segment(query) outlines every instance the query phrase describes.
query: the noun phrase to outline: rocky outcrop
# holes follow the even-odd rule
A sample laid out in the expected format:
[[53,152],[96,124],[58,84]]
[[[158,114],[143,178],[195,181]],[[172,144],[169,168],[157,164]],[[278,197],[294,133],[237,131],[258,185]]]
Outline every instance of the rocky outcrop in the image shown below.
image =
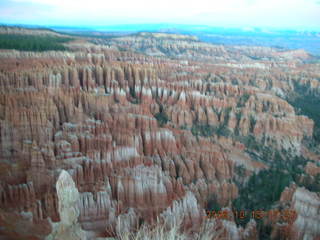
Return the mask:
[[77,204],[79,200],[79,193],[76,187],[74,182],[69,174],[63,169],[60,174],[56,183],[56,187],[58,199],[58,212],[59,210],[60,221],[56,223],[52,223],[52,232],[46,238],[46,240],[63,239],[82,240],[87,239],[85,232],[81,228],[78,222],[79,213],[79,209]]
[[320,167],[317,165],[311,162],[308,162],[308,163],[305,168],[307,174],[311,175],[312,176],[318,176],[316,175],[320,174]]
[[290,209],[294,211],[296,216],[292,220],[294,221],[288,221],[286,234],[292,239],[319,239],[320,233],[319,224],[320,220],[319,216],[320,202],[319,194],[311,192],[304,188],[301,188],[293,185],[285,190],[281,197],[281,202],[290,203]]
[[297,234],[296,239],[302,238],[307,239],[315,239],[320,236],[320,230],[319,225],[320,219],[319,214],[320,204],[320,200],[319,196],[315,193],[310,192],[305,189],[298,188],[294,194],[292,199],[293,203],[293,208],[297,211],[298,215],[296,220],[293,225],[294,228],[296,228]]

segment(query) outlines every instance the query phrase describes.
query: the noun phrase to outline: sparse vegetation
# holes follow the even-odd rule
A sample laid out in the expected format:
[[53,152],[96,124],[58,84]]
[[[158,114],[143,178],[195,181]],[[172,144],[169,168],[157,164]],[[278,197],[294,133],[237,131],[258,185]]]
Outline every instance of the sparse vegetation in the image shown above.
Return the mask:
[[246,170],[244,166],[242,165],[235,165],[234,171],[235,173],[233,179],[234,183],[239,187],[240,187],[244,184],[247,177],[246,176]]
[[131,103],[136,104],[140,104],[141,102],[141,101],[138,97],[135,92],[134,87],[129,87],[129,92],[132,98]]
[[160,127],[163,127],[169,120],[168,116],[165,111],[162,105],[160,105],[160,111],[153,116],[157,119],[157,120]]
[[300,184],[310,191],[315,192],[320,192],[320,174],[315,175],[317,176],[312,176],[308,175],[304,176],[301,181]]
[[227,128],[227,126],[223,124],[217,127],[206,124],[193,124],[191,131],[194,136],[198,136],[209,137],[215,134],[219,136],[223,136],[227,137],[232,135],[231,131]]
[[155,114],[155,118],[157,119],[159,126],[164,126],[168,121],[169,120],[167,114],[164,112],[157,112],[159,113]]
[[72,40],[72,38],[52,36],[47,35],[37,36],[31,35],[9,34],[0,34],[0,49],[14,49],[24,51],[42,51],[55,50],[64,51],[68,49],[62,44]]
[[222,136],[229,137],[233,134],[232,133],[229,129],[224,123],[222,126],[221,124],[219,128],[218,128],[216,132],[218,136]]
[[237,102],[237,107],[244,107],[246,103],[250,97],[250,94],[246,93],[242,95],[239,99],[238,104]]
[[137,232],[133,233],[129,231],[124,231],[120,233],[117,239],[122,240],[156,240],[160,239],[167,240],[183,240],[187,237],[179,232],[179,228],[178,226],[174,226],[173,225],[171,229],[166,229],[165,225],[163,224],[159,224],[153,229],[151,228],[146,225],[143,225]]
[[232,108],[230,107],[226,108],[224,110],[224,118],[223,125],[227,125],[229,121],[230,115],[231,110],[232,112]]
[[250,154],[258,154],[260,159],[265,160],[268,162],[268,157],[269,159],[270,155],[272,152],[269,146],[264,146],[262,143],[258,142],[254,136],[255,135],[250,134],[247,136],[236,136],[236,139],[243,143],[246,147],[247,149],[246,151]]
[[197,122],[194,122],[193,127],[192,125],[191,131],[194,136],[198,136],[209,137],[215,134],[219,136],[223,136],[228,137],[232,135],[232,133],[229,129],[227,125],[229,121],[230,113],[232,109],[233,108],[229,107],[225,109],[224,108],[224,112],[218,112],[218,110],[213,108],[213,110],[217,115],[220,119],[222,113],[224,114],[223,117],[224,115],[223,123],[222,123],[218,126],[214,126],[207,124],[201,124]]
[[236,165],[235,169],[235,173],[239,175],[244,175],[246,171],[244,167],[245,166],[240,165]]
[[320,104],[320,93],[315,91],[311,91],[308,86],[302,85],[295,83],[295,92],[287,99],[290,104],[294,107],[297,113],[307,116],[313,120],[315,124],[314,129],[313,135],[312,139],[307,139],[306,143],[310,149],[320,152],[319,148],[320,140],[320,110],[319,112]]
[[188,126],[187,125],[183,125],[179,127],[181,128],[179,129],[184,130],[188,130]]
[[[293,180],[291,174],[273,167],[267,170],[263,170],[258,173],[254,173],[250,178],[246,185],[240,190],[240,194],[238,198],[233,201],[233,208],[239,211],[242,210],[252,211],[257,210],[269,210],[274,203],[279,200],[281,194],[285,187],[289,185]],[[237,219],[238,224],[245,225],[251,218],[245,218],[243,219]]]
[[254,128],[256,124],[256,118],[255,120],[254,116],[251,115],[250,118],[250,127],[249,131],[252,133],[254,130]]
[[[317,184],[317,179],[320,179],[320,176],[310,179],[310,177],[302,178],[300,177],[305,174],[304,169],[308,161],[306,158],[295,156],[294,158],[290,153],[284,150],[280,151],[273,149],[269,153],[271,154],[262,155],[264,161],[269,163],[269,168],[253,174],[245,185],[239,187],[239,197],[233,201],[233,208],[236,210],[246,210],[250,211],[257,210],[270,210],[275,203],[279,200],[284,188],[290,185],[290,183],[295,182],[298,186],[305,187],[311,191],[314,190],[318,190],[319,184]],[[237,219],[237,223],[243,226],[251,219],[249,218],[242,219]]]
[[191,129],[191,133],[195,136],[200,136],[209,137],[213,135],[213,134],[216,130],[216,128],[210,125],[206,124],[194,124]]

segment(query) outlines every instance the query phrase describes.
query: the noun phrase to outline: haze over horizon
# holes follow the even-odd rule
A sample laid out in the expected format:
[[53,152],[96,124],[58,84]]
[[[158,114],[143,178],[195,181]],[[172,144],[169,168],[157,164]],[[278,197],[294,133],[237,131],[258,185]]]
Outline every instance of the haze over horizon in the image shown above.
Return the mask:
[[24,24],[50,26],[106,26],[124,24],[166,23],[179,24],[204,25],[222,27],[238,27],[242,28],[247,27],[276,28],[306,30],[320,30],[320,0],[285,0],[281,1],[273,0],[228,0],[224,1],[212,0],[201,0],[187,3],[181,0],[174,1],[164,0],[160,2],[152,2],[145,0],[105,2],[101,0],[93,0],[89,1],[85,0],[71,0],[67,2],[63,0],[2,0],[0,3],[0,23],[9,24]]

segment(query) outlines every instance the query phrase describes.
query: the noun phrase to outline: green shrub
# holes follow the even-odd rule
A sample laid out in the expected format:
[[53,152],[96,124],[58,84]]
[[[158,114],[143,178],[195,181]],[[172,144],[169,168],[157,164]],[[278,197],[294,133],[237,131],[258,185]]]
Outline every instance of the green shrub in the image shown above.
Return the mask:
[[215,131],[215,128],[213,126],[206,124],[194,124],[191,129],[192,134],[195,136],[201,136],[208,137],[212,136]]
[[155,114],[155,118],[157,119],[159,126],[161,126],[161,127],[165,125],[169,120],[169,119],[166,113],[163,110]]
[[231,107],[226,107],[228,108],[224,109],[224,117],[225,115],[223,125],[227,125],[229,121],[230,115],[230,113],[232,109]]
[[187,125],[183,125],[179,127],[181,128],[179,129],[184,130],[188,130],[188,126]]
[[141,102],[141,101],[138,97],[135,92],[134,87],[129,87],[129,92],[132,98],[131,103],[136,104],[140,104]]
[[256,120],[251,114],[250,119],[250,127],[249,131],[252,133],[253,133],[255,125],[256,125]]
[[246,103],[250,97],[250,94],[246,93],[242,95],[239,99],[238,104],[237,102],[237,107],[244,107]]
[[219,127],[215,127],[207,124],[193,124],[191,131],[194,136],[198,136],[209,137],[215,134],[219,136],[223,136],[228,137],[232,135],[232,132],[228,129],[226,125],[220,125]]
[[216,134],[220,136],[229,137],[233,134],[232,133],[226,125],[220,125],[220,127],[216,130]]

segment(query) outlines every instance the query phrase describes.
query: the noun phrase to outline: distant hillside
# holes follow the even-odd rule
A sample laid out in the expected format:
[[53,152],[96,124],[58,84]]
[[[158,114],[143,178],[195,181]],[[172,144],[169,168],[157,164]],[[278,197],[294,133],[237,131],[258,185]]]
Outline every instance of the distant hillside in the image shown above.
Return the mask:
[[67,28],[68,32],[98,32],[106,34],[114,33],[123,34],[125,33],[152,32],[182,34],[192,35],[197,37],[202,41],[216,44],[229,45],[261,46],[283,48],[288,50],[303,49],[314,55],[320,55],[320,36],[319,32],[313,31],[298,31],[282,29],[247,28],[230,28],[216,27],[201,25],[168,24],[130,24],[128,25],[119,25],[99,27],[93,26],[89,28],[73,27],[66,28],[64,27],[54,27],[55,30],[65,32]]
[[178,40],[195,41],[199,41],[199,39],[195,36],[179,34],[173,34],[157,32],[140,32],[135,36],[149,38],[165,39]]
[[59,50],[63,50],[61,51],[67,50],[67,47],[62,44],[67,43],[73,39],[65,35],[60,34],[48,29],[31,29],[16,27],[8,27],[2,26],[4,27],[0,27],[0,49],[14,49],[24,51],[38,51]]
[[42,35],[60,36],[66,36],[63,34],[61,34],[50,29],[46,28],[28,28],[9,26],[0,26],[0,34],[10,34],[29,35],[39,35],[44,36]]

